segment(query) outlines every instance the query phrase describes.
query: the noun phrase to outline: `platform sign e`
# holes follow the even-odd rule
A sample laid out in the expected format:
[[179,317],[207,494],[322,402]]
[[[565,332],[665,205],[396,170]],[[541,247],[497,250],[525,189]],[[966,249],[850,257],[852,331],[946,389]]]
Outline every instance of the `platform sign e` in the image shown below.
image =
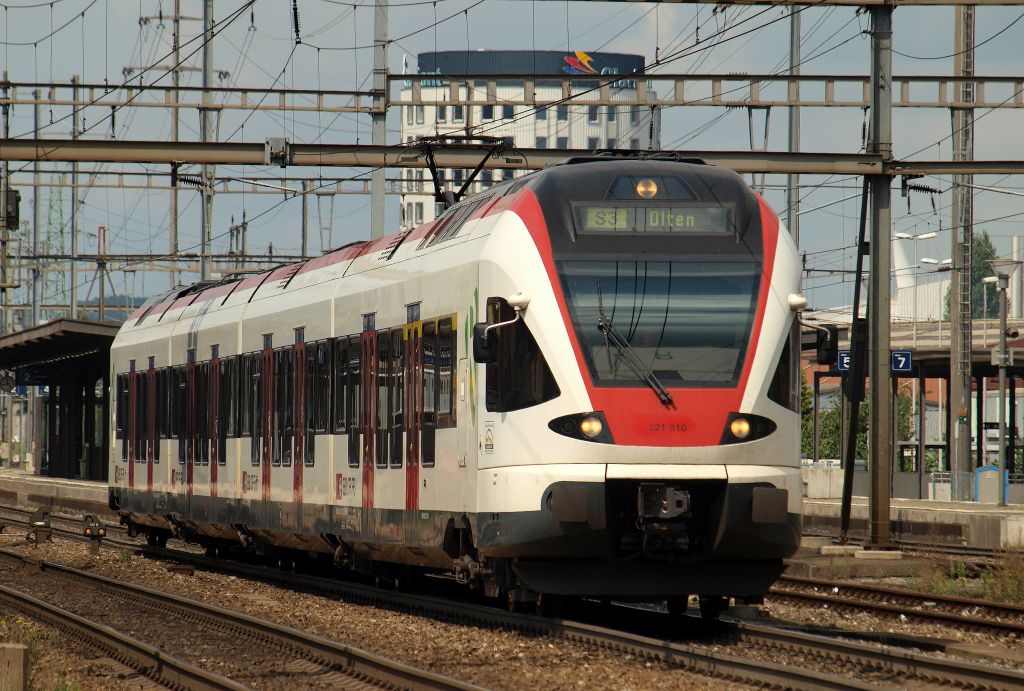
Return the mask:
[[894,350],[891,354],[891,371],[896,372],[910,372],[912,369],[912,351],[908,350]]
[[837,371],[845,372],[850,370],[851,358],[851,354],[849,350],[838,350],[836,367]]

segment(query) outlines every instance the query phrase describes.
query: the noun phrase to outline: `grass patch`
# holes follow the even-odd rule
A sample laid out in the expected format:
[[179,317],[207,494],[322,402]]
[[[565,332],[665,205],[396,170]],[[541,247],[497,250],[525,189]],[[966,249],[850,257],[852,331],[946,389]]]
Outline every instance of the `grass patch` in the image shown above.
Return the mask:
[[1024,553],[1007,553],[999,563],[990,569],[978,572],[976,568],[960,560],[954,560],[945,566],[935,565],[923,571],[915,578],[911,587],[917,590],[938,595],[979,598],[1003,603],[1024,604]]
[[999,565],[995,569],[983,573],[980,578],[983,596],[987,599],[1006,603],[1024,604],[1024,554],[1018,553],[1010,553],[1003,557]]

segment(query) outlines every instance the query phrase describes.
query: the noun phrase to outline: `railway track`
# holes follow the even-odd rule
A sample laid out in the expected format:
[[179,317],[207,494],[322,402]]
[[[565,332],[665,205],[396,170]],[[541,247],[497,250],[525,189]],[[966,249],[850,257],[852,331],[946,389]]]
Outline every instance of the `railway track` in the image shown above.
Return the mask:
[[989,632],[1001,635],[1013,634],[1024,639],[1024,607],[976,599],[941,595],[880,586],[844,582],[838,583],[810,578],[782,576],[768,594],[771,599],[805,604],[809,603],[826,605],[830,608],[860,611],[867,609],[891,617],[904,617],[914,620],[969,630]]
[[[745,623],[720,623],[717,627],[698,629],[697,638],[709,641],[698,643],[665,640],[678,636],[679,630],[700,625],[693,617],[675,617],[659,612],[595,607],[583,615],[588,621],[566,621],[503,611],[489,607],[442,598],[389,591],[378,588],[217,559],[186,552],[151,547],[134,541],[108,538],[109,546],[133,549],[156,557],[188,563],[194,566],[260,580],[371,605],[416,613],[455,623],[504,628],[564,638],[601,648],[607,648],[721,679],[760,686],[814,689],[874,689],[905,685],[908,681],[980,688],[1013,689],[1024,687],[1024,673],[921,654],[897,647],[862,643],[826,635]],[[84,540],[80,532],[54,528],[55,534]],[[800,660],[800,664],[780,664],[775,661],[788,656]],[[741,650],[743,655],[729,654],[732,649]]]
[[[65,627],[64,620],[71,622],[80,635],[101,639],[106,647],[114,647],[117,656],[145,676],[172,687],[211,689],[242,689],[266,686],[290,685],[289,677],[301,688],[348,689],[434,689],[476,691],[479,687],[391,660],[284,626],[165,592],[145,588],[1,549],[4,561],[40,570],[29,579],[21,579],[20,589],[4,587],[1,591],[7,605]],[[59,600],[65,608],[43,601]],[[118,631],[137,631],[132,637]],[[187,660],[197,656],[202,663]]]

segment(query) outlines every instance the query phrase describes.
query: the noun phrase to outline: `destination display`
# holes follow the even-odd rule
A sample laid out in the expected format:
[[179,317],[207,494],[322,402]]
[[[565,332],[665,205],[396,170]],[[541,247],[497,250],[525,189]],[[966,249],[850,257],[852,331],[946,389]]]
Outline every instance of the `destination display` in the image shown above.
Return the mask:
[[588,205],[577,207],[577,219],[579,231],[583,233],[601,233],[662,234],[681,233],[705,235],[724,235],[733,233],[729,209],[720,207],[664,206],[629,206]]

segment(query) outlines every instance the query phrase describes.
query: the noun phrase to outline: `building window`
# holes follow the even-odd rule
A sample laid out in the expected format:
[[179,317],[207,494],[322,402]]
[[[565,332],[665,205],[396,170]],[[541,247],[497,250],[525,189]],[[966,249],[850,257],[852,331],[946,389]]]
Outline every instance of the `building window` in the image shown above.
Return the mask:
[[509,169],[504,169],[502,172],[502,179],[507,181],[513,179],[514,175],[513,170]]
[[436,117],[437,121],[443,123],[447,121],[447,106],[437,106],[436,113],[437,113]]
[[599,145],[599,141],[597,137],[589,137],[587,141],[587,148],[592,151],[598,149]]
[[416,179],[416,183],[415,188],[417,192],[422,192],[423,188],[424,176],[424,172],[421,168],[415,171]]
[[413,206],[412,202],[408,202],[405,207],[405,225],[412,225],[413,221]]
[[543,149],[547,148],[548,142],[547,137],[538,136],[536,139],[536,144],[535,148],[539,149]]
[[464,177],[464,173],[463,169],[454,169],[453,174],[453,182],[459,186],[463,183]]
[[568,149],[568,137],[557,137],[556,144],[556,148],[561,149]]
[[616,149],[617,147],[617,140],[614,138],[609,138],[607,141],[607,148],[610,149]]
[[557,114],[557,121],[568,121],[568,105],[558,105],[556,110]]
[[588,106],[588,122],[597,122],[599,118],[598,111],[599,113],[599,106]]
[[415,224],[418,225],[422,224],[424,219],[424,204],[421,202],[415,202]]
[[420,105],[417,105],[415,115],[417,125],[418,124],[424,124],[424,106]]
[[485,105],[481,107],[481,116],[483,120],[489,120],[493,119],[494,115],[494,109],[492,105]]
[[453,105],[453,122],[460,122],[464,121],[464,105]]
[[510,105],[502,105],[502,119],[510,119],[514,117],[514,106]]
[[630,149],[635,150],[640,150],[640,143],[639,138],[630,138]]
[[542,121],[547,119],[547,107],[539,107],[536,111],[536,119]]
[[408,125],[413,125],[413,106],[408,106],[405,108],[406,112],[406,121]]
[[631,124],[637,124],[639,117],[639,111],[640,113],[639,107],[632,107],[629,109],[630,113],[630,120]]
[[609,123],[616,121],[616,117],[617,109],[615,106],[607,106],[607,119]]
[[491,186],[493,179],[492,171],[488,170],[483,170],[480,175],[481,179],[481,183],[482,187],[486,188]]

